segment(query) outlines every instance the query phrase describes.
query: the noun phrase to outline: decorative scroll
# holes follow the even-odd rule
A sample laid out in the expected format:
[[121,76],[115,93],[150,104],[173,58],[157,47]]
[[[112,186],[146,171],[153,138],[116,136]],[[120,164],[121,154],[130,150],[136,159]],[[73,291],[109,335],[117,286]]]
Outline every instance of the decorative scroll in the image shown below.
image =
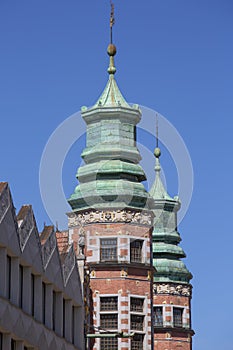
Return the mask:
[[68,280],[74,268],[76,259],[75,260],[75,255],[73,247],[73,244],[66,255],[63,266],[63,273],[64,283],[66,287],[66,285]]
[[24,250],[26,243],[33,230],[35,227],[34,217],[31,208],[29,208],[25,217],[22,221],[19,227],[19,232],[20,246],[22,251]]
[[183,296],[191,297],[192,293],[192,286],[187,284],[181,285],[183,284],[164,283],[158,283],[154,284],[154,294],[167,294]]
[[73,213],[68,213],[69,221],[69,227],[81,226],[85,224],[98,223],[132,223],[145,225],[152,226],[153,222],[151,212],[143,212],[127,210],[112,210],[110,211],[92,211],[80,213],[79,214]]
[[9,193],[8,186],[6,186],[3,191],[0,195],[0,223],[1,223],[7,212],[10,206],[10,198]]
[[44,268],[45,270],[53,254],[56,247],[56,239],[55,232],[52,232],[49,237],[45,243],[42,247],[42,257]]

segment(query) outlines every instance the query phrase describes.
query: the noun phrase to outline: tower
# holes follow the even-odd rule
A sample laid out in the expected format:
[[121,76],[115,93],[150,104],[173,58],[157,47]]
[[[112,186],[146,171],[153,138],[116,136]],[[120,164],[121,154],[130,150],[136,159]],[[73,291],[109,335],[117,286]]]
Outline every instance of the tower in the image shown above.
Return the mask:
[[154,201],[154,227],[152,235],[153,247],[153,264],[156,270],[154,277],[154,294],[153,298],[154,312],[154,350],[192,350],[192,336],[194,333],[191,327],[191,307],[192,287],[190,283],[192,276],[181,259],[186,256],[182,248],[178,245],[181,240],[179,232],[177,230],[177,213],[180,208],[180,202],[178,197],[171,198],[165,189],[160,176],[161,168],[159,159],[161,154],[158,144],[158,136],[157,139],[157,146],[154,153],[156,158],[155,173],[156,171],[155,181],[150,191],[150,193]]
[[136,126],[142,116],[138,105],[131,106],[126,102],[119,89],[114,76],[116,71],[114,60],[116,49],[111,40],[108,51],[110,61],[108,70],[109,78],[106,86],[102,94],[94,106],[89,109],[82,108],[82,116],[87,125],[86,147],[81,154],[85,164],[78,169],[77,178],[79,183],[69,200],[72,210],[68,215],[69,221],[69,238],[79,243],[78,257],[80,266],[84,266],[88,273],[91,301],[86,307],[87,333],[94,333],[94,344],[89,344],[89,348],[96,350],[104,350],[151,349],[152,330],[151,317],[152,309],[153,275],[151,234],[153,223],[153,214],[150,209],[152,201],[148,193],[141,182],[146,179],[144,172],[139,163],[141,158],[136,145]]
[[141,182],[147,178],[139,163],[141,158],[136,143],[136,127],[141,117],[141,111],[137,105],[130,106],[122,95],[115,80],[116,70],[114,60],[116,48],[112,41],[112,28],[114,21],[113,6],[110,21],[111,39],[108,47],[109,63],[108,71],[109,77],[106,87],[97,101],[91,108],[82,107],[82,116],[87,125],[86,146],[82,153],[84,165],[79,168],[76,176],[79,182],[68,202],[73,210],[68,214],[69,240],[76,242],[77,256],[83,282],[83,294],[86,307],[86,325],[87,349],[100,350],[192,350],[192,335],[190,309],[192,287],[189,283],[192,276],[181,259],[185,257],[185,253],[178,245],[181,239],[177,229],[177,213],[181,205],[178,197],[171,198],[164,188],[160,175],[161,168],[159,159],[161,152],[157,145],[155,150],[156,164],[155,168],[156,174],[155,181],[149,194]]

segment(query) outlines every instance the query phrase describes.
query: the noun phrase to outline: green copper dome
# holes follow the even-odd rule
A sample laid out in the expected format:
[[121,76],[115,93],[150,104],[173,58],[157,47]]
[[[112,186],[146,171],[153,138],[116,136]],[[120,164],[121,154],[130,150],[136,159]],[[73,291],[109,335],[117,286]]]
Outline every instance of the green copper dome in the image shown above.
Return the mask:
[[131,106],[126,102],[119,89],[114,76],[116,70],[114,64],[114,55],[117,51],[111,46],[108,51],[110,58],[110,64],[108,69],[109,75],[109,80],[102,94],[94,106],[89,109],[85,108],[82,109],[82,116],[87,125],[86,142],[86,146],[82,153],[82,157],[85,164],[78,169],[76,176],[79,182],[74,192],[71,196],[68,201],[74,211],[92,208],[99,209],[110,208],[131,208],[140,209],[147,208],[152,201],[149,195],[141,182],[146,179],[145,173],[139,163],[141,157],[136,144],[136,126],[141,118],[141,111],[137,105]]
[[160,175],[161,168],[159,159],[161,152],[159,148],[155,148],[156,163],[155,167],[156,175],[155,180],[150,191],[150,194],[153,199],[153,211],[155,216],[154,221],[154,227],[152,235],[153,249],[153,264],[156,270],[154,277],[154,282],[159,282],[188,283],[192,277],[192,275],[187,268],[181,259],[186,257],[186,256],[182,248],[178,246],[181,240],[180,236],[177,230],[177,212],[181,206],[178,197],[170,197],[165,188],[162,182]]

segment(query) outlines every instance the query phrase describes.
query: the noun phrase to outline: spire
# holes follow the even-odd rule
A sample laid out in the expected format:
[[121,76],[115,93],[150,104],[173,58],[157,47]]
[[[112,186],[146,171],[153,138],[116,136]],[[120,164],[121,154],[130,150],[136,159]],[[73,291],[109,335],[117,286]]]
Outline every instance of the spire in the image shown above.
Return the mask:
[[141,157],[135,141],[136,139],[136,126],[141,118],[141,112],[138,105],[130,106],[125,100],[121,93],[115,80],[115,74],[116,70],[114,60],[117,51],[112,39],[112,29],[114,22],[114,8],[111,2],[110,31],[110,43],[107,50],[110,60],[108,69],[109,77],[106,87],[95,105],[89,109],[85,107],[82,108],[82,116],[87,125],[86,146],[81,155],[85,164],[78,168],[77,177],[79,183],[69,200],[70,205],[74,211],[88,209],[92,207],[99,209],[110,208],[131,208],[143,210],[147,210],[152,204],[152,199],[141,182],[147,178],[140,164]]
[[180,236],[177,230],[177,212],[181,206],[178,197],[171,198],[168,194],[162,182],[160,173],[161,169],[160,161],[161,151],[159,147],[158,128],[158,117],[156,114],[156,147],[154,151],[154,154],[156,158],[155,170],[156,174],[154,183],[150,191],[150,194],[154,200],[153,209],[155,217],[154,222],[154,227],[152,235],[153,245],[153,264],[157,271],[154,277],[154,282],[165,282],[188,283],[192,276],[181,259],[186,256],[182,248],[178,246],[178,245],[181,240]]
[[116,47],[113,43],[113,25],[115,24],[114,11],[114,5],[111,0],[110,3],[111,7],[110,22],[110,43],[108,47],[107,52],[110,57],[110,61],[108,71],[109,74],[115,74],[116,70],[114,63],[114,57],[116,53],[117,52]]
[[160,161],[159,159],[161,155],[161,151],[159,147],[158,128],[158,116],[156,113],[156,147],[154,151],[154,154],[156,158],[155,169],[156,175],[154,183],[150,191],[150,195],[152,196],[154,200],[163,199],[169,200],[173,200],[168,194],[165,188],[161,179],[161,175],[160,174],[161,170]]
[[99,99],[93,107],[93,108],[108,107],[122,107],[131,108],[129,104],[126,101],[121,93],[114,77],[116,70],[114,59],[114,55],[115,56],[117,52],[117,48],[116,47],[113,43],[113,25],[115,24],[114,9],[114,5],[111,0],[110,2],[111,6],[110,23],[110,44],[108,45],[107,52],[109,56],[109,68],[108,66],[109,79],[105,88]]
[[116,70],[114,63],[114,56],[116,55],[117,49],[116,51],[116,47],[113,43],[113,25],[115,24],[114,11],[114,5],[111,0],[110,3],[111,7],[110,22],[110,43],[108,47],[107,52],[110,58],[109,69],[108,67],[108,72],[111,76],[111,74],[115,74]]

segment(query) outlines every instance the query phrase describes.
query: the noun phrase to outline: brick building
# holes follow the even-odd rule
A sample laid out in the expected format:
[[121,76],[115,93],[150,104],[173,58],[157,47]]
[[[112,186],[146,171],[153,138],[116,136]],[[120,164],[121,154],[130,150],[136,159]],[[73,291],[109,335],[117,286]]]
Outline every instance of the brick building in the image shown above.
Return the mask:
[[194,333],[191,327],[191,305],[192,287],[189,282],[192,276],[181,259],[186,256],[183,250],[178,245],[181,240],[179,232],[177,230],[177,213],[180,208],[180,202],[178,197],[171,198],[166,191],[161,180],[160,174],[161,168],[159,159],[161,154],[160,148],[156,148],[155,151],[156,162],[155,169],[156,174],[155,181],[150,191],[150,194],[154,200],[153,211],[155,216],[152,236],[153,246],[153,264],[156,270],[154,277],[154,289],[153,302],[154,308],[153,312],[154,316],[154,350],[179,349],[188,350],[192,349],[192,336]]

